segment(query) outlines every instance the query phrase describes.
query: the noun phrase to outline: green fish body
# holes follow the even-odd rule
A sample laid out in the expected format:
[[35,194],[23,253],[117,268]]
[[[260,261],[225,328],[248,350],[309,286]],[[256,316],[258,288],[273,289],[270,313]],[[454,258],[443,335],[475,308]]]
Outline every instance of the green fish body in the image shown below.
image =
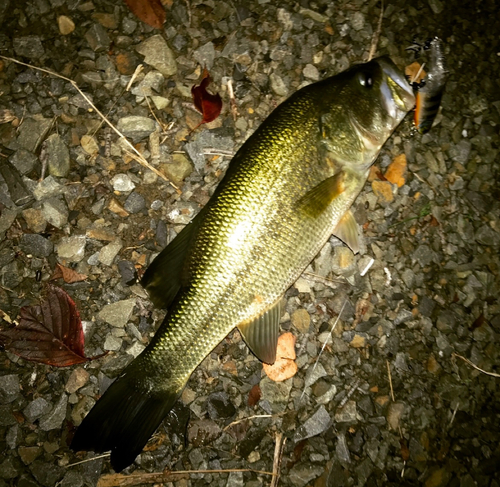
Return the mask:
[[77,430],[71,447],[76,450],[111,451],[111,464],[117,472],[131,464],[178,398],[192,373],[201,362],[233,328],[238,327],[251,350],[264,362],[273,363],[275,359],[282,297],[334,232],[357,252],[357,228],[349,209],[365,183],[369,169],[387,139],[414,104],[413,93],[404,76],[388,58],[380,58],[356,66],[338,75],[304,87],[275,109],[236,154],[212,198],[198,215],[153,262],[145,273],[143,284],[156,306],[169,308],[165,319],[147,349],[129,365],[95,405]]

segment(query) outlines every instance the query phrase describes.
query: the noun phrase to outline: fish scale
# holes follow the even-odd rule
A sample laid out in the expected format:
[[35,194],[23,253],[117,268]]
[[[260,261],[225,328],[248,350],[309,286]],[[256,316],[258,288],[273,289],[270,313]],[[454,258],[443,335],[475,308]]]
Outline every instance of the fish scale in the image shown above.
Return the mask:
[[334,231],[355,250],[357,246],[357,228],[349,209],[365,183],[369,169],[387,138],[414,104],[413,94],[403,75],[388,58],[380,58],[299,90],[273,112],[238,151],[210,201],[195,218],[153,262],[143,276],[143,284],[156,305],[169,308],[166,317],[147,348],[123,372],[96,404],[77,431],[71,447],[77,450],[111,451],[111,463],[117,472],[131,464],[177,399],[193,371],[210,352],[234,327],[238,327],[249,347],[262,360],[272,364],[275,359],[282,298]]

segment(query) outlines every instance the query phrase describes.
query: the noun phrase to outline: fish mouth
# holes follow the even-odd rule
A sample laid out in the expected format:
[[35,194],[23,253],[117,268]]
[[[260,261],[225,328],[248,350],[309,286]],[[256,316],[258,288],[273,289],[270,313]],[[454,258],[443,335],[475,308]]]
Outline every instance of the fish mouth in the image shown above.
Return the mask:
[[378,60],[385,75],[385,79],[382,87],[384,103],[388,113],[392,118],[400,120],[415,106],[415,97],[411,87],[404,75],[389,58],[382,57]]

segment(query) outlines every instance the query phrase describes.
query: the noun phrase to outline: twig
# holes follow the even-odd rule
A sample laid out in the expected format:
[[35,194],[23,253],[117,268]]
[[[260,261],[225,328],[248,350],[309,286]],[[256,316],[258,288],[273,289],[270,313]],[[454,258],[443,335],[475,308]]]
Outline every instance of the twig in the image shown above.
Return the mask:
[[423,63],[420,67],[419,69],[413,78],[410,82],[410,83],[414,83],[419,77],[425,65],[425,63]]
[[153,484],[171,482],[176,481],[183,477],[187,479],[190,474],[212,474],[221,473],[223,474],[235,472],[251,472],[263,475],[267,475],[274,476],[273,472],[264,471],[249,469],[222,469],[218,470],[196,470],[174,471],[153,472],[153,473],[142,472],[127,474],[108,474],[101,477],[98,482],[97,487],[129,487],[144,484]]
[[457,357],[461,359],[479,371],[487,375],[492,376],[498,378],[500,378],[500,374],[495,373],[486,371],[482,369],[476,365],[468,359],[460,355],[453,352],[452,355]]
[[220,149],[214,148],[204,148],[203,150],[203,154],[206,155],[215,155],[231,157],[234,155],[234,151]]
[[374,34],[371,45],[369,53],[368,60],[369,61],[372,59],[375,54],[377,48],[379,37],[381,33],[382,27],[382,23],[384,11],[384,5],[383,0],[382,1],[381,6],[381,10],[378,23],[376,32]]
[[236,100],[234,95],[233,86],[233,80],[230,78],[227,82],[228,91],[230,102],[231,107],[231,111],[233,118],[234,121],[236,121],[238,113],[237,109]]
[[242,418],[238,420],[236,420],[227,425],[223,430],[224,432],[232,426],[240,423],[244,421],[253,419],[258,418],[270,418],[274,416],[272,415],[266,414],[264,415],[255,415],[248,417]]
[[83,91],[78,86],[73,80],[52,71],[25,63],[12,58],[0,55],[0,58],[5,59],[18,64],[55,76],[68,82],[73,86],[92,108],[101,118],[104,122],[108,124],[111,128],[129,147],[136,155],[135,160],[140,164],[152,171],[164,180],[169,183],[179,192],[180,192],[179,188],[174,185],[166,176],[151,165],[148,162],[143,156],[109,120],[93,103]]
[[315,282],[317,282],[326,286],[335,288],[334,284],[337,283],[341,283],[345,281],[342,279],[338,279],[336,280],[325,278],[321,276],[311,273],[307,272],[304,272],[303,275],[305,279]]
[[[341,309],[337,317],[330,330],[330,332],[328,336],[323,343],[319,353],[312,370],[311,373],[313,373],[319,361],[319,359],[325,348],[329,338],[331,337],[337,325],[344,310],[345,306],[347,302],[347,299],[345,299]],[[301,400],[305,393],[305,391],[307,386],[305,383],[304,388],[304,389],[300,397],[299,401]]]
[[125,91],[129,91],[132,85],[137,77],[142,71],[144,67],[143,64],[139,64],[136,68],[131,78],[126,87]]
[[371,256],[370,259],[370,260],[363,270],[361,271],[360,276],[363,277],[364,277],[375,261],[374,260]]
[[391,274],[388,268],[389,267],[384,267],[384,271],[386,275],[386,279],[385,284],[386,287],[389,286],[390,282],[391,282],[392,278]]
[[66,465],[65,468],[73,467],[74,466],[92,461],[103,458],[109,457],[111,453],[108,453],[100,455],[85,459],[81,461]]
[[280,475],[280,468],[282,457],[284,445],[286,441],[286,437],[283,437],[283,434],[277,431],[276,436],[276,441],[274,454],[273,465],[273,476],[270,487],[277,487]]
[[395,402],[394,390],[393,389],[392,378],[390,369],[390,365],[388,360],[386,360],[388,373],[389,382],[391,394],[392,401]]
[[448,427],[452,427],[451,426],[454,420],[459,406],[459,403],[458,400],[455,407],[451,418]]

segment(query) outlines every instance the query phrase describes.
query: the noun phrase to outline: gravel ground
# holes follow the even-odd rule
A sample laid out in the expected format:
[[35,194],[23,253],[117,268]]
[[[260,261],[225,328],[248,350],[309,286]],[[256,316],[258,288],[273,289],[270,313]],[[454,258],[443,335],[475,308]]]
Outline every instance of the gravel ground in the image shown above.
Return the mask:
[[[295,333],[299,374],[283,383],[271,382],[235,332],[219,345],[195,372],[174,411],[126,474],[187,470],[248,469],[229,473],[201,473],[167,478],[143,476],[135,485],[269,486],[274,455],[278,434],[284,438],[279,485],[297,487],[411,485],[468,487],[500,485],[500,378],[478,371],[456,355],[464,356],[483,370],[500,373],[500,314],[499,293],[500,198],[498,154],[500,145],[499,14],[496,2],[396,1],[386,6],[378,49],[403,67],[415,59],[406,49],[416,35],[421,41],[436,35],[444,40],[450,75],[437,124],[428,135],[414,134],[409,116],[385,146],[376,164],[378,178],[368,183],[353,207],[364,232],[363,252],[356,256],[332,238],[300,280],[288,291],[282,329]],[[61,369],[33,363],[2,351],[0,366],[0,486],[93,486],[112,471],[106,457],[71,466],[93,454],[74,454],[67,446],[77,426],[105,387],[147,343],[164,314],[154,309],[134,278],[209,199],[232,155],[275,106],[300,87],[366,59],[381,9],[377,1],[283,1],[278,8],[270,0],[171,2],[162,34],[137,21],[121,2],[62,0],[2,1],[0,5],[0,54],[51,70],[72,79],[151,162],[181,188],[180,192],[126,155],[125,148],[68,81],[0,59],[0,211],[0,309],[15,319],[21,306],[37,303],[44,285],[59,262],[89,276],[85,281],[60,285],[74,298],[84,322],[87,356],[109,351],[108,355],[84,365]],[[203,64],[211,71],[213,90],[220,93],[225,104],[220,118],[189,133],[201,119],[193,109],[190,87],[199,82]],[[405,153],[408,173],[399,188],[380,177],[395,157]],[[233,120],[228,97],[228,80],[232,80],[239,114]],[[124,90],[139,63],[145,68],[128,92]]]

